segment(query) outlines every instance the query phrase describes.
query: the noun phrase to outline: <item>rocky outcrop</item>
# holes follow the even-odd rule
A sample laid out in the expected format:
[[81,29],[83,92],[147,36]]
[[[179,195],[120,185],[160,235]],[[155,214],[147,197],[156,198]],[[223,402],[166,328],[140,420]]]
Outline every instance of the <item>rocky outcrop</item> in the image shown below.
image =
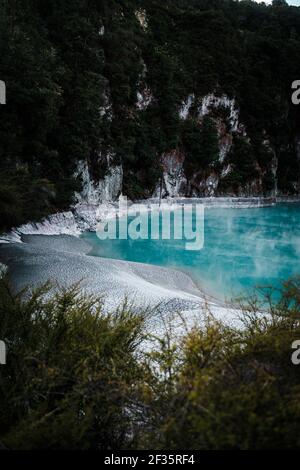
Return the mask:
[[152,103],[153,99],[153,97],[150,89],[146,86],[143,89],[137,92],[137,103],[136,105],[138,109],[142,111],[148,108],[148,106]]
[[232,99],[225,95],[217,96],[213,93],[212,93],[205,96],[201,99],[201,103],[198,109],[199,113],[199,117],[203,117],[210,114],[212,110],[219,109],[226,109],[229,113],[229,120],[231,131],[235,132],[242,131],[242,127],[239,121],[239,110],[237,106],[234,98]]
[[104,94],[103,97],[103,103],[99,110],[99,115],[100,113],[101,118],[105,118],[109,121],[112,121],[113,117],[112,105],[111,102],[109,89],[107,89]]
[[148,22],[146,10],[142,8],[141,8],[137,10],[136,9],[135,14],[136,18],[138,21],[141,27],[144,31],[146,31],[148,27]]
[[183,153],[176,149],[162,155],[161,161],[163,169],[163,173],[162,178],[157,187],[154,194],[154,197],[161,197],[159,198],[184,196],[187,191],[187,181],[184,170],[183,165],[184,165],[185,157]]
[[189,116],[191,108],[195,101],[195,95],[191,93],[185,101],[184,100],[179,111],[179,117],[184,120],[186,120]]
[[[154,195],[164,197],[171,197],[190,196],[194,197],[203,196],[214,196],[217,192],[220,179],[226,176],[231,171],[231,167],[227,164],[221,170],[219,174],[212,169],[205,174],[201,171],[195,172],[187,177],[185,171],[185,154],[177,149],[166,153],[162,155],[161,160],[163,168],[163,173],[162,180],[156,189]],[[179,111],[179,115],[180,119],[185,120],[192,118],[197,120],[200,126],[204,117],[217,110],[226,109],[228,116],[228,122],[224,122],[224,117],[219,117],[217,113],[212,116],[216,124],[219,142],[219,161],[222,165],[231,148],[233,138],[232,136],[233,132],[245,132],[244,128],[239,121],[239,112],[234,99],[230,99],[225,95],[218,97],[212,93],[199,99],[196,98],[195,94],[191,94],[183,101]],[[193,116],[190,114],[193,108]]]
[[7,265],[0,262],[0,279],[1,279],[6,275],[8,270],[8,266]]
[[107,171],[103,178],[99,179],[98,181],[91,176],[91,165],[86,161],[79,162],[75,175],[79,179],[81,180],[82,188],[80,192],[75,193],[75,202],[82,204],[99,204],[105,202],[110,202],[116,200],[122,191],[123,173],[122,165],[114,165],[112,162],[114,157],[110,154],[105,155]]
[[[277,176],[278,160],[267,136],[261,144],[265,151],[273,155],[271,162],[267,169],[260,168],[258,162],[254,162],[256,177],[237,188],[231,195],[230,189],[223,191],[221,183],[233,173],[235,169],[228,159],[234,140],[234,136],[245,138],[251,145],[246,128],[240,120],[240,111],[235,99],[224,94],[218,95],[214,93],[198,98],[192,93],[183,101],[179,110],[179,116],[181,120],[192,119],[201,128],[204,117],[208,116],[214,121],[217,130],[219,146],[219,155],[218,162],[208,167],[204,170],[195,168],[192,173],[185,171],[186,159],[183,151],[173,150],[162,155],[161,160],[163,168],[163,175],[161,183],[156,189],[155,195],[161,194],[161,197],[179,197],[183,195],[190,197],[206,197],[232,195],[248,197],[253,195],[260,196],[266,193],[271,196],[277,196]],[[271,173],[269,180],[273,179],[273,187],[266,192],[263,181],[267,173]],[[299,160],[300,158],[300,142],[299,144]]]
[[34,223],[30,222],[12,230],[9,234],[2,234],[0,238],[0,243],[16,243],[22,241],[22,236],[25,235],[39,234],[42,235],[55,235],[66,234],[75,236],[80,234],[80,231],[76,222],[74,215],[72,211],[68,211],[51,215],[41,221],[42,222]]

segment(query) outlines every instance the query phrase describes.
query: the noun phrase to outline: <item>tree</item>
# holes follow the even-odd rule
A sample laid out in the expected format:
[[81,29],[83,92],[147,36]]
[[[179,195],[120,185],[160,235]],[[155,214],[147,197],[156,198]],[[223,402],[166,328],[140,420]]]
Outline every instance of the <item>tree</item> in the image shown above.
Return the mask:
[[183,143],[187,156],[188,160],[196,170],[200,168],[204,169],[218,160],[219,152],[219,146],[217,130],[214,120],[207,116],[205,116],[201,125],[192,120],[188,120],[184,125],[183,130]]
[[203,162],[204,165],[210,165],[218,160],[219,152],[219,147],[218,136],[215,122],[209,117],[205,116],[203,120],[201,131],[201,140],[200,138],[201,146],[201,150],[199,158],[201,163]]
[[277,7],[287,7],[288,5],[287,1],[285,0],[272,0],[272,6]]

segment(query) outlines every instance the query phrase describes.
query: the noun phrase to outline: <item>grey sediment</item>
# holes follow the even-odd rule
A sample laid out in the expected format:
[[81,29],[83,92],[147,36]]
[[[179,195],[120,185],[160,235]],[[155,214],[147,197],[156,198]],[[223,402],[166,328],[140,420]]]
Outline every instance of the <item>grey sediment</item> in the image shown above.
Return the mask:
[[172,269],[144,264],[96,257],[87,255],[92,247],[82,239],[68,235],[22,235],[22,243],[6,243],[0,244],[0,261],[8,266],[8,275],[13,289],[17,292],[25,288],[36,288],[48,282],[56,289],[73,285],[79,283],[83,291],[92,295],[103,296],[105,307],[108,311],[116,308],[127,298],[135,308],[153,308],[159,306],[161,311],[198,309],[204,301],[200,291],[189,276],[182,272]]

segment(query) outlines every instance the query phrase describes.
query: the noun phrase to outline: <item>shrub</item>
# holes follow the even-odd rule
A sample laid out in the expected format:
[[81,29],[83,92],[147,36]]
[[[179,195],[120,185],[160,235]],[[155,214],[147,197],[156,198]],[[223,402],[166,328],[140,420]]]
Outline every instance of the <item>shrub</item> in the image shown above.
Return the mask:
[[126,305],[109,315],[104,313],[101,299],[89,298],[81,293],[77,287],[60,291],[50,298],[48,286],[31,293],[13,295],[4,280],[0,285],[0,338],[6,342],[8,351],[7,365],[0,368],[0,447],[15,449],[122,449],[126,448],[163,449],[282,449],[300,448],[299,433],[300,411],[299,401],[300,383],[299,369],[291,361],[293,341],[300,338],[300,278],[284,284],[279,300],[268,294],[269,308],[254,299],[240,305],[241,327],[228,326],[217,320],[207,311],[200,317],[202,321],[191,327],[186,325],[186,333],[175,337],[173,320],[163,320],[167,327],[165,333],[156,337],[145,334],[145,313],[132,313]]
[[49,294],[49,287],[43,287],[24,300],[23,294],[13,296],[5,282],[1,282],[0,293],[0,336],[6,343],[8,351],[7,365],[0,369],[0,423],[1,443],[6,447],[15,449],[52,448],[108,449],[129,446],[133,435],[129,431],[134,424],[139,402],[139,385],[143,374],[138,358],[138,347],[143,337],[143,315],[132,314],[125,305],[111,315],[104,315],[102,299],[90,298],[80,294],[77,287],[61,291],[46,301],[45,294]]
[[[264,314],[262,306],[256,300],[241,305],[241,314],[242,328],[228,327],[208,315],[205,325],[195,326],[183,339],[170,367],[180,364],[172,378],[172,387],[168,387],[168,398],[166,402],[161,392],[161,378],[157,376],[158,394],[155,398],[154,431],[149,440],[157,438],[156,447],[164,449],[282,449],[300,448],[299,432],[300,412],[299,400],[300,384],[299,370],[291,361],[293,340],[300,338],[300,279],[295,279],[284,284],[280,299],[277,303],[268,295],[270,306]],[[157,400],[162,400],[164,406],[157,404]],[[165,352],[160,359],[165,361]]]

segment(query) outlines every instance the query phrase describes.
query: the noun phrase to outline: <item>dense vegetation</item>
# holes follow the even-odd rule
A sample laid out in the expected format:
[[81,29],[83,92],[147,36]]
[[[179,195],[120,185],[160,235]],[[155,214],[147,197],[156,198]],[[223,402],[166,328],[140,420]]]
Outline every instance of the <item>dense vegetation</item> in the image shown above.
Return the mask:
[[[107,170],[107,153],[112,154],[115,163],[122,162],[124,169],[124,192],[131,197],[150,196],[161,175],[160,157],[165,152],[179,148],[186,155],[186,173],[200,172],[203,177],[211,170],[218,172],[216,133],[213,122],[200,123],[192,109],[190,119],[184,121],[179,118],[179,108],[190,93],[198,98],[212,91],[235,98],[240,108],[240,117],[247,130],[246,143],[233,134],[234,144],[227,158],[233,169],[221,184],[220,191],[234,191],[260,174],[263,191],[270,191],[276,184],[271,170],[274,152],[278,161],[278,184],[281,191],[292,193],[298,191],[299,171],[295,140],[298,136],[299,109],[291,104],[291,82],[300,78],[300,10],[281,1],[269,6],[248,1],[222,0],[62,0],[0,0],[0,78],[7,83],[8,104],[0,107],[0,209],[1,227],[6,228],[68,206],[79,183],[73,177],[76,164],[81,158],[89,161],[93,177],[100,178]],[[137,110],[137,91],[150,89],[153,99],[146,110]],[[136,15],[137,11],[146,13],[146,25],[142,27]],[[262,144],[268,140],[269,148]]]
[[229,327],[213,319],[209,312],[199,312],[199,326],[187,327],[180,340],[174,336],[171,321],[158,339],[146,333],[150,312],[131,313],[126,305],[112,315],[104,314],[102,300],[85,298],[77,287],[59,292],[49,300],[45,300],[46,287],[26,297],[13,294],[3,279],[0,285],[0,336],[7,344],[7,364],[0,369],[0,447],[11,449],[126,449],[130,448],[163,449],[228,449],[299,448],[300,409],[299,404],[300,381],[299,368],[291,362],[293,340],[300,339],[300,279],[285,283],[280,301],[271,303],[267,312],[261,313],[261,305],[254,301],[243,307],[242,328]]

